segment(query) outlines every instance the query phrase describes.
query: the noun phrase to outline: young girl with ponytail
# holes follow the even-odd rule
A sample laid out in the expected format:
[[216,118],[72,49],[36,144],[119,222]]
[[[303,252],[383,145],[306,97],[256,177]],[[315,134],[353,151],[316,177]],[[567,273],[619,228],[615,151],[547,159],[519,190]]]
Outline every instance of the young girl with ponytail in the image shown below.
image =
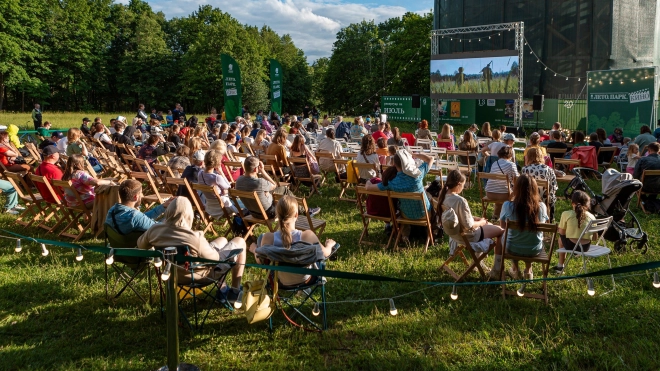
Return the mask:
[[500,275],[499,269],[502,256],[501,237],[504,231],[501,227],[493,225],[483,218],[473,217],[468,203],[466,199],[460,195],[464,187],[466,179],[464,175],[458,170],[453,170],[448,173],[446,181],[440,193],[438,203],[441,209],[441,225],[445,212],[452,209],[458,218],[458,222],[454,227],[446,224],[442,225],[444,232],[460,244],[463,240],[460,234],[465,233],[469,242],[479,242],[486,238],[496,239],[495,256],[495,261],[494,266],[490,273],[491,278],[499,279]]
[[[276,208],[276,213],[279,225],[279,230],[273,233],[266,233],[261,237],[260,246],[268,245],[282,247],[290,249],[292,244],[300,241],[312,244],[320,244],[325,258],[330,255],[335,244],[335,241],[327,238],[325,244],[321,244],[317,236],[311,230],[303,231],[295,229],[296,221],[298,217],[298,204],[295,198],[290,196],[283,196],[278,202]],[[305,282],[311,279],[311,275],[304,275],[281,272],[278,275],[278,279],[281,284],[288,286],[294,286]],[[256,261],[260,262],[256,255],[255,251],[258,246],[253,243],[250,247],[250,251],[255,254]]]
[[[595,220],[595,216],[589,212],[590,202],[590,198],[585,192],[577,190],[572,195],[571,201],[572,205],[572,209],[562,213],[559,225],[558,232],[560,236],[559,247],[569,250],[574,250],[581,234],[591,220]],[[551,269],[554,273],[561,274],[564,268],[565,253],[559,253],[559,264]],[[593,237],[592,234],[585,234],[580,241],[584,252],[588,251],[590,247],[590,242]]]

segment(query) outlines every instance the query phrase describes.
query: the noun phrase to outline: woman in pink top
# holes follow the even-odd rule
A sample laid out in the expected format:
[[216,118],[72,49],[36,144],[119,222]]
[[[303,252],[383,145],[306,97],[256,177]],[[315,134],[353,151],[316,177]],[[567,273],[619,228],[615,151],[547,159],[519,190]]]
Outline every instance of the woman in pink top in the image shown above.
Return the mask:
[[455,148],[454,144],[453,137],[451,134],[451,126],[448,124],[444,124],[439,139],[438,137],[437,147],[441,148],[445,148],[448,150],[454,150]]
[[[98,185],[109,184],[113,182],[109,180],[99,180],[93,177],[85,170],[86,166],[86,160],[84,156],[80,154],[74,154],[68,159],[66,168],[61,180],[69,181],[70,180],[74,189],[78,192],[83,202],[89,207],[90,209],[95,197],[94,187]],[[67,205],[71,207],[75,207],[79,206],[78,201],[74,194],[65,189],[64,194]]]

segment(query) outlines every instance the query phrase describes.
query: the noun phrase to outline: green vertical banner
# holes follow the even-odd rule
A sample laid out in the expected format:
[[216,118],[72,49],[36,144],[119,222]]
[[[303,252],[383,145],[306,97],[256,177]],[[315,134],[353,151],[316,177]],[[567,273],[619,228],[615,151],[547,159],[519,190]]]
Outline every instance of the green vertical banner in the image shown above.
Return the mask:
[[242,116],[242,94],[240,69],[237,62],[230,56],[222,53],[221,58],[223,78],[224,94],[224,101],[226,117],[228,122],[232,122],[238,116]]
[[601,127],[610,135],[616,127],[623,128],[624,136],[633,138],[638,135],[641,126],[647,125],[653,128],[655,114],[653,106],[657,93],[655,87],[655,67],[597,71],[589,71],[587,75],[588,79],[587,100],[587,132],[590,133]]
[[431,101],[430,97],[425,96],[421,97],[420,96],[421,110],[421,120],[427,120],[428,124],[432,122]]
[[282,112],[282,76],[283,74],[281,65],[276,59],[270,59],[270,80],[271,102],[271,111],[275,112],[280,116]]

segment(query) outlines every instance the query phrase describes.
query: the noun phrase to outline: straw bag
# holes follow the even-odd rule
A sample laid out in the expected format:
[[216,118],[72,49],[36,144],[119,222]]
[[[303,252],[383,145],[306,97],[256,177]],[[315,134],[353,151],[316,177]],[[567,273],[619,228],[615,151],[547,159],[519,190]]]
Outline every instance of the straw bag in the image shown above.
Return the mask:
[[[268,294],[268,290],[267,289],[269,272],[268,271],[263,279],[243,283],[244,300],[246,307],[246,317],[248,324],[252,324],[258,322],[269,319],[276,309],[276,303]],[[273,279],[274,286],[273,293],[273,298],[277,295],[278,287],[278,283],[277,272],[275,272]]]

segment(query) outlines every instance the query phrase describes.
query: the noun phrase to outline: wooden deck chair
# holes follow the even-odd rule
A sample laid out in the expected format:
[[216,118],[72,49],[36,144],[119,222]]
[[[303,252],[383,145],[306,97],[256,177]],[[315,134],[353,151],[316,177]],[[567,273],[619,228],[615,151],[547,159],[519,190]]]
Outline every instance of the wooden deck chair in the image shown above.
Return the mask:
[[482,180],[494,180],[505,181],[507,186],[507,192],[509,196],[509,199],[511,199],[512,192],[511,187],[511,181],[509,176],[504,174],[490,173],[479,172],[477,175],[479,183],[479,191],[482,207],[482,217],[487,219],[487,213],[488,205],[492,203],[494,205],[498,204],[502,205],[505,201],[497,200],[493,200],[489,198],[486,194],[485,189],[485,185]]
[[[471,244],[465,234],[461,234],[461,241],[454,241],[458,244],[454,251],[440,268],[443,270],[454,278],[456,282],[461,282],[472,272],[476,269],[480,275],[482,280],[486,281],[488,278],[483,266],[482,267],[482,262],[495,247],[496,245],[495,241],[490,245],[488,250],[478,255],[473,249]],[[453,270],[449,265],[456,257],[460,257],[463,264],[467,266],[467,268],[460,275]],[[469,261],[465,254],[466,250],[470,256],[470,260]]]
[[[74,242],[80,240],[84,235],[88,231],[92,232],[91,228],[92,212],[92,205],[87,205],[77,191],[72,185],[71,181],[57,180],[52,180],[53,187],[59,187],[62,191],[73,195],[77,202],[77,206],[65,206],[69,211],[72,219],[69,223],[58,235],[70,238],[73,238]],[[71,234],[66,231],[72,228],[77,230],[79,234]],[[93,237],[97,237],[103,230],[99,230]],[[64,206],[66,202],[62,204]],[[82,219],[82,223],[79,221]]]
[[379,166],[376,165],[372,163],[362,163],[354,162],[353,165],[354,174],[359,184],[363,184],[370,179],[365,179],[360,177],[360,174],[364,172],[372,170],[376,172],[376,176],[379,176],[380,172]]
[[247,154],[251,156],[254,156],[254,152],[251,147],[248,143],[241,142],[240,147],[240,148],[244,154]]
[[604,158],[605,156],[608,160],[598,164],[599,167],[603,167],[603,171],[604,171],[612,166],[611,165],[614,160],[616,156],[615,155],[618,148],[614,146],[608,147],[603,147],[605,146],[601,147],[600,147],[597,153],[597,158],[598,158],[602,157],[600,156],[602,153]]
[[[148,259],[114,255],[114,261],[110,266],[117,274],[112,290],[109,289],[109,282],[108,265],[104,264],[105,269],[106,299],[110,301],[116,301],[127,288],[134,292],[146,305],[148,301],[140,294],[133,282],[146,272],[149,289],[149,305],[153,304],[151,270],[151,265]],[[137,239],[145,232],[139,231],[135,231],[128,234],[122,234],[117,231],[108,224],[104,224],[104,229],[106,245],[116,249],[137,249]],[[124,284],[117,291],[117,286],[121,280]],[[110,295],[114,296],[110,300]]]
[[537,179],[535,178],[536,183],[539,190],[539,195],[541,198],[541,200],[543,200],[543,196],[546,195],[545,203],[548,214],[549,216],[550,210],[550,191],[551,193],[549,180]]
[[32,158],[32,162],[28,162],[31,164],[36,163],[40,163],[42,160],[41,154],[35,144],[30,142],[25,142],[24,144],[29,153]]
[[[46,230],[50,233],[54,232],[59,226],[71,220],[71,215],[67,208],[63,204],[61,200],[61,192],[55,190],[55,189],[49,180],[43,176],[41,176],[34,174],[28,174],[29,178],[34,184],[41,183],[55,201],[52,203],[43,200],[43,196],[38,193],[33,193],[30,188],[25,189],[34,196],[33,200],[38,200],[37,195],[42,197],[41,207],[45,212],[47,214],[42,223],[39,224],[39,227]],[[45,224],[53,217],[55,218],[56,224],[52,227]],[[6,170],[5,173],[9,173]]]
[[126,166],[133,171],[134,167],[134,160],[137,158],[129,154],[122,154],[121,157]]
[[385,247],[386,250],[389,246],[397,232],[396,227],[395,229],[396,224],[394,220],[395,213],[388,201],[388,205],[390,210],[390,216],[386,217],[369,214],[366,205],[367,198],[370,196],[377,196],[389,198],[389,191],[376,191],[368,190],[362,186],[358,186],[356,189],[358,210],[359,210],[363,225],[363,230],[357,245],[367,244],[370,245],[377,244],[365,240],[369,233],[369,225],[372,220],[377,220],[388,223],[392,226],[390,235]]
[[559,158],[563,159],[567,151],[567,149],[561,148],[546,148],[546,152],[551,159],[554,167],[555,159]]
[[323,178],[321,174],[312,174],[309,164],[305,158],[290,157],[288,160],[293,173],[295,168],[304,168],[309,176],[307,177],[293,177],[295,184],[295,191],[299,190],[301,185],[305,182],[305,184],[309,184],[310,190],[308,197],[311,197],[314,193],[321,195],[321,193],[318,188]]
[[[356,202],[356,198],[350,198],[345,192],[351,188],[352,188],[352,183],[349,183],[345,177],[343,180],[340,176],[340,182],[341,190],[338,199],[342,201]],[[348,164],[350,160],[344,159],[333,159],[333,161],[335,168],[342,167],[346,168],[348,171]]]
[[[238,161],[224,161],[223,164],[228,167],[230,172],[230,176],[234,168],[238,168],[242,169],[244,174],[245,174],[245,169],[242,162]],[[233,184],[235,183],[237,179],[227,179]]]
[[277,187],[283,186],[285,187],[289,187],[291,183],[285,182],[281,182],[277,176],[275,176],[276,172],[274,167],[272,166],[274,165],[268,165],[264,164],[264,169],[271,177],[276,184]]
[[[309,215],[309,209],[305,198],[295,197],[299,207],[299,210],[304,210],[304,215],[299,215],[296,221],[295,228],[302,231],[311,230],[319,239],[325,228],[327,223],[323,220],[314,218]],[[284,195],[277,194],[273,194],[273,198],[274,202],[279,200]]]
[[151,165],[147,161],[143,159],[135,158],[133,161],[134,165],[132,173],[137,171],[138,172],[144,172],[149,174],[152,176],[156,176]]
[[[22,177],[17,173],[6,171],[4,175],[14,188],[18,196],[23,202],[25,205],[25,210],[17,217],[16,222],[20,225],[28,227],[49,215],[53,215],[48,204],[43,202],[43,199],[39,193],[32,193],[30,188]],[[44,204],[45,208],[41,206]]]
[[258,213],[252,213],[249,215],[245,215],[241,209],[238,209],[239,215],[247,228],[247,233],[242,237],[245,239],[252,235],[254,228],[260,225],[266,226],[270,232],[275,232],[279,227],[277,216],[269,220],[266,211],[259,198],[256,192],[251,192],[241,191],[234,189],[230,189],[229,194],[235,205],[239,205],[239,200],[250,200],[258,205],[259,211]]
[[342,152],[341,154],[342,158],[349,159],[356,159],[358,154],[357,153],[349,152]]
[[564,165],[564,171],[566,175],[562,177],[558,177],[557,180],[559,182],[566,183],[570,183],[576,176],[570,173],[569,168],[576,166],[580,167],[580,160],[572,159],[556,158],[553,164],[555,169],[558,170],[557,165]]
[[[645,208],[644,205],[641,200],[642,195],[649,194],[660,194],[660,190],[657,190],[657,192],[649,192],[643,191],[643,186],[637,193],[637,206],[641,208],[644,213],[648,213]],[[660,176],[660,170],[643,170],[640,180],[644,185],[644,183],[646,178],[649,177],[655,177]]]
[[134,172],[136,171],[130,173],[130,178],[134,179],[146,184],[147,188],[147,192],[144,192],[142,199],[142,203],[146,209],[150,209],[156,205],[162,205],[166,199],[170,198],[174,195],[166,193],[160,193],[160,192],[151,174],[144,172]]
[[403,199],[410,200],[416,200],[420,202],[420,208],[424,210],[424,218],[415,220],[406,218],[402,213],[401,215],[395,219],[395,223],[397,231],[397,236],[394,243],[394,248],[397,249],[402,236],[402,225],[420,226],[425,227],[427,233],[427,237],[424,249],[425,254],[427,252],[429,244],[434,245],[435,244],[433,236],[431,220],[429,211],[424,207],[425,203],[425,193],[407,192],[403,193],[390,191],[388,199],[390,206],[390,210],[394,210],[394,200],[399,200]]
[[248,153],[236,152],[234,154],[233,152],[234,159],[239,162],[244,163],[245,159],[246,159],[252,155]]
[[[226,228],[229,223],[229,227],[223,236],[226,237],[231,233],[231,225],[233,218],[236,214],[230,211],[225,207],[221,207],[222,215],[210,215],[205,208],[204,212],[206,213],[209,222],[204,231],[205,234],[207,230],[213,230],[214,223],[221,228]],[[223,201],[218,192],[216,187],[203,184],[191,184],[193,190],[198,191],[203,193],[207,201],[214,199],[219,205],[223,205]]]
[[[549,246],[538,255],[533,257],[515,255],[508,252],[507,247],[507,235],[510,230],[520,230],[518,223],[514,221],[508,221],[505,231],[502,237],[503,241],[503,254],[500,265],[501,281],[506,281],[504,266],[504,260],[514,260],[529,263],[541,263],[541,274],[542,278],[547,278],[554,249],[557,235],[558,226],[555,224],[539,223],[537,226],[537,231],[551,236]],[[523,297],[535,298],[544,300],[545,304],[548,304],[547,280],[542,282],[542,294],[532,293],[522,289],[521,293]],[[508,295],[521,296],[518,291],[507,290],[506,284],[502,284],[502,295],[504,299]],[[532,284],[530,282],[524,286],[527,287]]]
[[[314,154],[319,164],[320,172],[322,176],[321,187],[327,180],[329,173],[334,173],[339,176],[340,172],[336,165],[333,161],[334,157],[330,152],[324,152],[316,151]],[[325,164],[331,163],[332,165],[329,170],[325,170],[321,165],[322,161]]]
[[291,174],[285,174],[280,166],[273,165],[273,162],[277,164],[277,156],[271,155],[262,154],[258,157],[264,164],[268,164],[272,166],[274,172],[273,176],[277,177],[281,181],[286,182],[290,182]]
[[167,193],[176,194],[176,188],[169,186],[166,181],[166,177],[175,177],[174,173],[170,167],[166,165],[157,164],[153,164],[152,166],[156,175],[160,180],[160,189]]
[[[186,178],[180,178],[166,177],[166,182],[170,187],[174,187],[178,190],[179,187],[183,187],[187,192],[190,196],[188,198],[192,205],[194,212],[200,217],[195,219],[197,229],[205,231],[209,229],[209,225],[212,223],[207,216],[200,198],[196,191],[192,187]],[[215,236],[218,233],[211,227],[210,229]]]

